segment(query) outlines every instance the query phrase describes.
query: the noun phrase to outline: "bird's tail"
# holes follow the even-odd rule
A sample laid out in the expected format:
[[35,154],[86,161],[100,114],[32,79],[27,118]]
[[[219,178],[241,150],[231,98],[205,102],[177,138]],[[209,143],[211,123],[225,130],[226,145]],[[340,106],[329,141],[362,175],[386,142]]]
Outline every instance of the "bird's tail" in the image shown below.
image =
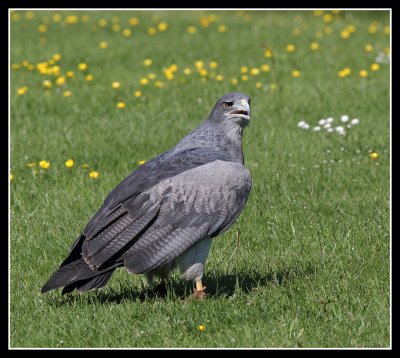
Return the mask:
[[61,267],[55,272],[52,275],[40,291],[44,293],[50,290],[62,287],[64,287],[62,294],[68,293],[74,290],[75,288],[82,292],[96,288],[100,288],[106,285],[117,265],[112,266],[100,271],[91,269],[84,260],[82,257]]

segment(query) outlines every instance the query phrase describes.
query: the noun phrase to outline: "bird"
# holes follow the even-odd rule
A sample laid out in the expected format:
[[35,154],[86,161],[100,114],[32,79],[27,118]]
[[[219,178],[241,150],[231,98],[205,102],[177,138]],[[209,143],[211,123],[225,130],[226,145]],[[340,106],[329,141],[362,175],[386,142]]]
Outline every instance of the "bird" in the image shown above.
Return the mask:
[[101,206],[72,245],[68,255],[42,288],[41,293],[63,287],[62,294],[70,293],[76,289],[80,292],[105,287],[116,268],[124,267],[130,274],[143,274],[150,284],[157,278],[165,282],[173,269],[179,269],[184,279],[193,282],[193,296],[201,301],[206,295],[203,279],[205,265],[213,239],[228,230],[240,215],[247,201],[252,185],[251,174],[244,164],[242,145],[243,130],[249,125],[251,113],[249,96],[239,92],[231,92],[219,98],[206,120],[190,132],[173,148],[138,166],[109,193]]

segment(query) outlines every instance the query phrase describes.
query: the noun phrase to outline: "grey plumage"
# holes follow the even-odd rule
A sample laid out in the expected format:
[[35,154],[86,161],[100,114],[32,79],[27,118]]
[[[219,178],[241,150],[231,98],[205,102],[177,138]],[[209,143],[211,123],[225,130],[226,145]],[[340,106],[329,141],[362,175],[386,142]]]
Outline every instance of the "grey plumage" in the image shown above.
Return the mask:
[[69,254],[60,267],[49,279],[42,289],[42,293],[63,286],[63,293],[70,292],[76,288],[80,291],[103,287],[108,281],[116,268],[123,266],[131,273],[145,273],[150,280],[156,275],[166,277],[172,268],[179,267],[185,278],[196,281],[201,280],[212,239],[229,229],[242,211],[251,189],[251,177],[243,162],[242,141],[243,128],[247,126],[250,118],[250,98],[242,93],[230,93],[219,99],[206,121],[187,135],[172,149],[150,160],[133,171],[107,196],[102,206],[90,221],[72,246]]

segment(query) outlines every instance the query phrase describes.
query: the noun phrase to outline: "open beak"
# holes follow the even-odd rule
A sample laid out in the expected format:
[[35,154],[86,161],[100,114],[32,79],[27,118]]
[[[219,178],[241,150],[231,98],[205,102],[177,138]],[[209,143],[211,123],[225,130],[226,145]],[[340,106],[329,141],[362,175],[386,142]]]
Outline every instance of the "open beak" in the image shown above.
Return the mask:
[[250,118],[250,107],[249,103],[245,100],[244,99],[240,101],[239,104],[235,105],[235,108],[228,114],[233,115],[236,117],[240,117],[249,120]]

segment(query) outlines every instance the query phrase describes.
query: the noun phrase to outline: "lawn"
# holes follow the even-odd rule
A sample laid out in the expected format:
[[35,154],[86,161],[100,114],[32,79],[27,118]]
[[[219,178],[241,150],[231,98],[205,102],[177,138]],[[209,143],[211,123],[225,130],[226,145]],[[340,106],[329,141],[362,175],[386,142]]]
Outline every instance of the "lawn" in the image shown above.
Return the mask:
[[[10,84],[11,118],[10,207],[10,347],[390,347],[390,63],[390,13],[386,11],[51,11],[16,11],[11,13]],[[232,91],[244,92],[252,98],[252,121],[243,138],[245,162],[252,174],[253,188],[246,206],[234,227],[213,242],[204,279],[208,294],[206,301],[186,302],[192,286],[174,273],[166,297],[154,295],[144,284],[143,277],[130,275],[124,270],[118,270],[104,289],[61,296],[60,290],[41,295],[41,287],[67,254],[70,246],[112,188],[136,166],[175,145],[189,131],[206,119],[218,97]],[[322,120],[330,118],[331,131]],[[350,116],[347,122],[340,121],[343,115]],[[240,227],[240,243],[236,238]]]

